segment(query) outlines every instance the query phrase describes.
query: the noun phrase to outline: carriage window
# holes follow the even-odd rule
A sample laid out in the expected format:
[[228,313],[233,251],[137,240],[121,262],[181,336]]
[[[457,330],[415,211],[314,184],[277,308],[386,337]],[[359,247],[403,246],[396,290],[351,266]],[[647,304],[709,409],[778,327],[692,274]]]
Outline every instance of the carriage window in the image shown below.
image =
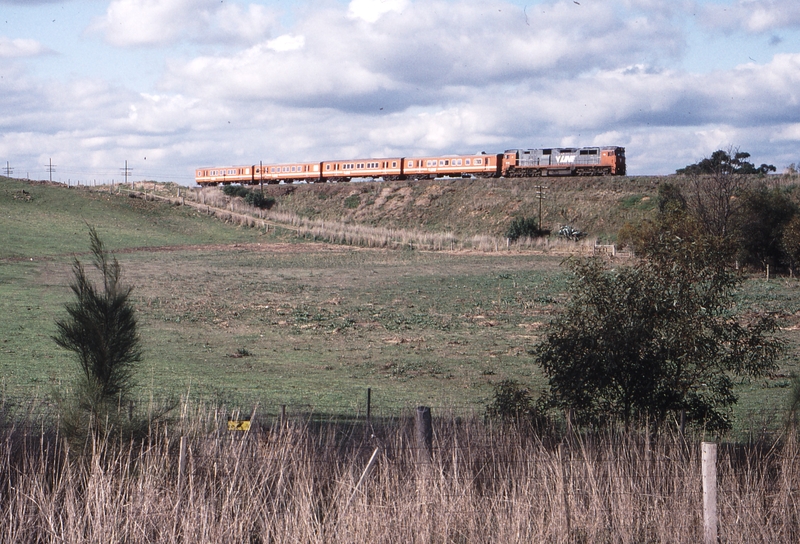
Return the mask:
[[477,158],[474,160],[474,164],[476,165],[480,165],[482,164],[482,160],[481,158]]
[[471,163],[471,159],[465,159],[465,160],[464,164],[466,165],[470,165]]
[[392,164],[392,168],[396,168],[397,166],[397,161],[393,161]]
[[413,167],[414,165],[414,161],[408,161],[408,167]]

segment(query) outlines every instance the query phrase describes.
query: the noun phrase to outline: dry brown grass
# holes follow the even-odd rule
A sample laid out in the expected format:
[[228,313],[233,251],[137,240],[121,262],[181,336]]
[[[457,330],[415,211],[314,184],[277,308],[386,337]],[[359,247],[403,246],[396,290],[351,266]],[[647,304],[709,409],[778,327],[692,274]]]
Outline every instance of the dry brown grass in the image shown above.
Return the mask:
[[[433,462],[418,461],[410,417],[387,421],[368,431],[363,424],[260,421],[249,433],[230,433],[225,429],[229,414],[218,408],[184,405],[182,418],[170,425],[151,429],[150,439],[136,446],[87,442],[84,452],[66,451],[63,439],[29,419],[1,430],[0,540],[7,542],[680,542],[700,542],[702,532],[699,444],[666,434],[648,441],[643,432],[608,432],[567,440],[485,423],[479,418],[435,418]],[[792,435],[768,445],[721,446],[718,465],[720,530],[722,542],[796,542],[800,536],[798,444]],[[179,486],[179,437],[187,439],[185,473]],[[356,485],[376,447],[379,461],[358,490]]]
[[469,250],[483,252],[520,251],[544,253],[556,255],[591,255],[595,253],[596,238],[589,238],[579,242],[556,238],[521,238],[513,242],[504,237],[485,234],[460,236],[452,232],[434,232],[403,228],[378,227],[344,221],[304,217],[294,212],[280,209],[264,211],[247,204],[240,198],[227,197],[217,186],[201,189],[183,190],[179,199],[177,189],[174,195],[155,194],[157,198],[179,204],[196,206],[202,213],[213,215],[221,220],[253,228],[271,229],[278,228],[290,231],[303,238],[331,243],[373,248],[414,249],[433,251],[460,251]]

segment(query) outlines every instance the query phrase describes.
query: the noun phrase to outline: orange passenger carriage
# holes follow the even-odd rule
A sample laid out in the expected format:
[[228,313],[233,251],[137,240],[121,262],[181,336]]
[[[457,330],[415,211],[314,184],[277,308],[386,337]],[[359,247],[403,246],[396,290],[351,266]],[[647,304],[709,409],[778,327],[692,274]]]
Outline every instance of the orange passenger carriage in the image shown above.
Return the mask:
[[[306,162],[302,163],[292,163],[263,165],[263,173],[259,173],[263,176],[264,183],[275,184],[282,182],[289,184],[300,181],[311,182],[317,181],[320,176],[320,163],[313,163]],[[257,169],[261,169],[260,165]]]
[[497,177],[500,172],[499,168],[501,164],[499,155],[475,154],[477,155],[455,155],[417,158],[405,158],[403,174],[406,179],[433,179],[444,176],[455,177]]
[[319,181],[328,182],[347,182],[354,178],[381,178],[385,181],[390,181],[402,179],[402,158],[383,158],[377,159],[363,159],[340,161],[323,161],[320,165],[321,176]]
[[254,167],[250,165],[246,166],[238,166],[216,167],[201,168],[196,170],[196,182],[200,185],[213,185],[222,184],[227,185],[233,183],[249,184],[253,183],[254,175]]

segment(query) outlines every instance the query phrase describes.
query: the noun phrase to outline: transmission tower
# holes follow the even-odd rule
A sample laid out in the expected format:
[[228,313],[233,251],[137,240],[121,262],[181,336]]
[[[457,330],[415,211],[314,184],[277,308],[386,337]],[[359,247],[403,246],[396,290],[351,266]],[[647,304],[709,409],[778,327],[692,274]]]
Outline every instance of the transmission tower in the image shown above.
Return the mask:
[[125,165],[123,169],[120,170],[122,171],[124,178],[124,182],[127,186],[128,181],[128,177],[131,172],[132,172],[132,168],[130,168],[129,169],[127,160],[125,160]]
[[48,171],[49,173],[49,179],[52,184],[52,175],[55,170],[56,165],[53,165],[52,162],[52,158],[50,158],[49,161]]

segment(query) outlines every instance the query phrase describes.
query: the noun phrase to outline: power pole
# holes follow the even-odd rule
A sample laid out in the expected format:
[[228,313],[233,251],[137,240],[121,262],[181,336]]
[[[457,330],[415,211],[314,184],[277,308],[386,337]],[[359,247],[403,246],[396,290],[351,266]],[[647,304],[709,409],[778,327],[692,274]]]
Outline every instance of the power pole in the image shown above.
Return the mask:
[[11,175],[13,172],[13,168],[10,168],[10,165],[8,161],[7,160],[7,165],[5,171],[6,177],[11,177]]
[[52,164],[52,158],[50,158],[49,161],[48,171],[49,173],[49,179],[52,184],[52,175],[55,170],[55,165]]
[[534,187],[537,191],[536,195],[538,199],[538,229],[541,233],[542,227],[542,201],[544,197],[544,191],[549,187],[543,186],[538,185]]
[[129,175],[132,171],[132,169],[128,167],[128,164],[126,159],[125,161],[125,165],[123,169],[121,169],[123,173],[124,177],[124,182],[127,186],[128,181],[128,177]]

